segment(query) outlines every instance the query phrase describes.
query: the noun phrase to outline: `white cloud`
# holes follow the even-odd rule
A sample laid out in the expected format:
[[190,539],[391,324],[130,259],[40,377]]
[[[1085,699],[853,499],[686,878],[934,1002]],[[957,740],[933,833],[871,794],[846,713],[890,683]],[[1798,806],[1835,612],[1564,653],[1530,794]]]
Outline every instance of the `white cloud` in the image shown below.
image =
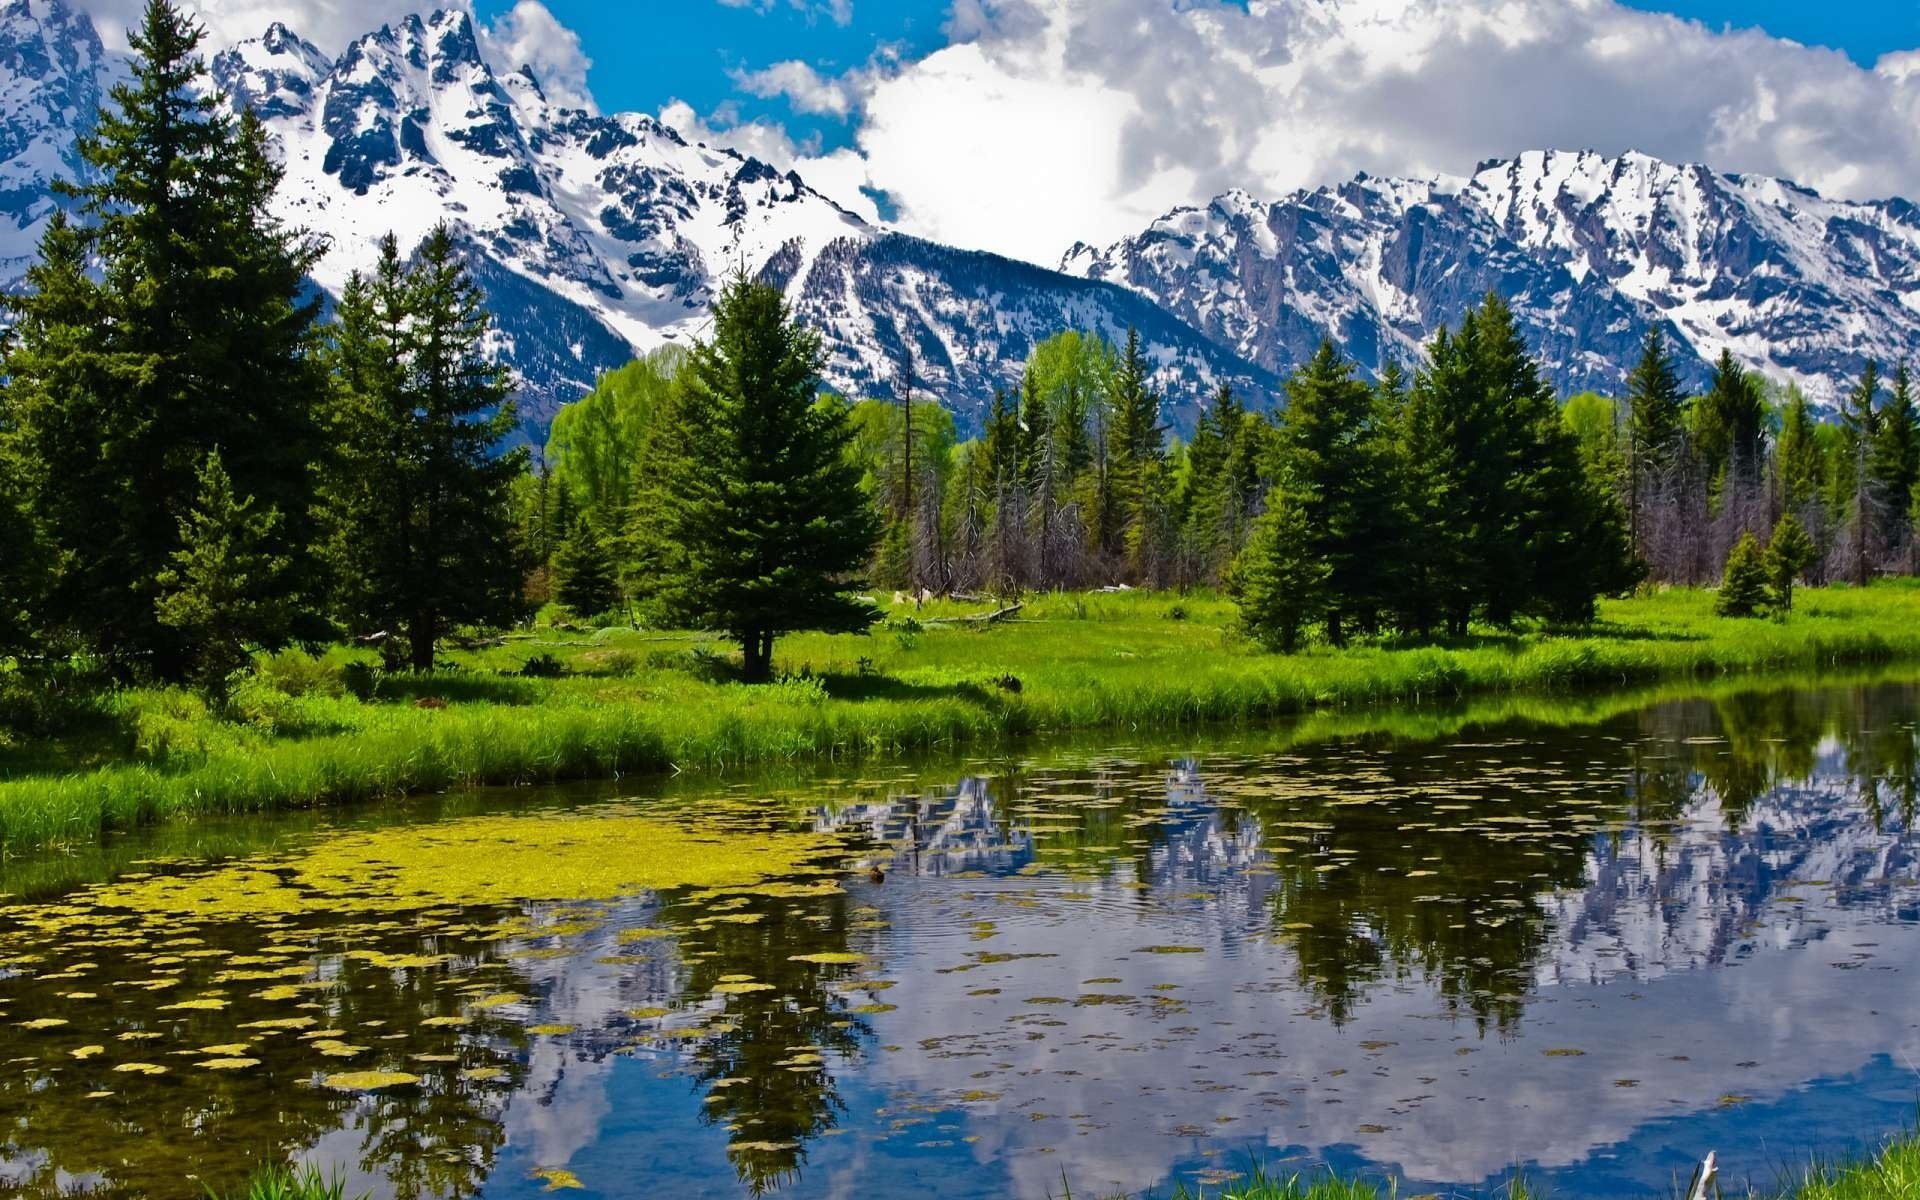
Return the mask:
[[1220,0],[956,0],[945,29],[953,44],[862,86],[857,140],[871,182],[899,204],[903,225],[928,236],[1050,263],[1075,239],[1103,240],[1134,233],[1174,204],[1199,202],[1235,186],[1271,196],[1368,172],[1396,174],[1462,173],[1484,159],[1536,148],[1639,149],[1664,158],[1787,177],[1836,195],[1920,194],[1920,70],[1913,55],[1893,55],[1866,71],[1834,51],[1807,48],[1753,31],[1726,32],[1601,0],[1252,0],[1243,7]]
[[733,76],[736,85],[749,94],[760,97],[785,96],[796,111],[807,114],[828,115],[844,118],[850,114],[856,101],[857,84],[852,78],[831,79],[821,76],[811,65],[791,59],[757,71],[736,71]]
[[[338,54],[353,40],[403,18],[408,12],[446,6],[472,10],[471,0],[439,0],[412,6],[404,0],[194,0],[186,7],[207,30],[209,47],[215,49],[260,36],[276,20],[329,54]],[[489,27],[476,21],[484,54],[495,69],[504,72],[530,66],[551,100],[564,106],[595,110],[586,78],[592,61],[585,55],[578,35],[561,23],[540,0],[520,0]],[[94,20],[105,42],[114,49],[125,49],[127,29],[140,23],[146,0],[86,0],[81,5]]]
[[[850,24],[853,16],[853,0],[784,0],[787,7],[811,16],[818,14],[826,16],[836,24],[843,26]],[[725,7],[752,9],[764,13],[774,8],[778,0],[718,0]]]
[[521,0],[483,32],[483,49],[490,61],[512,70],[525,66],[530,68],[550,100],[565,107],[597,111],[587,80],[592,61],[584,52],[579,36],[560,22],[540,0]]

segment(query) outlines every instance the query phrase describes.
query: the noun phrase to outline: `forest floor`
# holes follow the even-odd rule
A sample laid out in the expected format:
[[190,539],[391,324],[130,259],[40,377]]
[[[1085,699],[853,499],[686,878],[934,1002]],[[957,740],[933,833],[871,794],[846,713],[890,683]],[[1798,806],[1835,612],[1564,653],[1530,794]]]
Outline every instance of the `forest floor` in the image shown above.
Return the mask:
[[1439,644],[1384,640],[1283,656],[1266,653],[1235,631],[1235,606],[1218,596],[1138,592],[1043,595],[1001,621],[976,620],[996,606],[948,601],[895,605],[869,635],[794,634],[776,646],[777,684],[747,687],[732,678],[736,648],[711,637],[625,629],[569,630],[541,626],[448,652],[439,672],[382,676],[348,664],[373,662],[370,650],[336,648],[316,658],[293,652],[267,659],[219,711],[181,689],[127,688],[79,700],[60,737],[0,739],[0,847],[91,839],[102,830],[185,816],[382,798],[470,784],[514,784],[922,753],[991,750],[1033,734],[1073,730],[1168,733],[1210,724],[1241,727],[1290,715],[1386,709],[1414,713],[1470,697],[1568,696],[1655,685],[1920,662],[1920,583],[1894,580],[1865,589],[1802,589],[1788,618],[1739,620],[1714,617],[1712,593],[1679,589],[1603,604],[1595,626],[1483,632]]

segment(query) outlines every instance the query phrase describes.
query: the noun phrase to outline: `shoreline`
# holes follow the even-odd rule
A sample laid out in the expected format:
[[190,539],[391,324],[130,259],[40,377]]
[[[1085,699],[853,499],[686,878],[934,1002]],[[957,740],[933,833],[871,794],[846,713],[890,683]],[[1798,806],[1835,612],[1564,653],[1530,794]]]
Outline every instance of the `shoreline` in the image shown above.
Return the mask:
[[[1889,582],[1866,589],[1804,590],[1799,609],[1785,621],[1714,618],[1711,593],[1681,589],[1605,605],[1593,630],[1484,635],[1451,645],[1368,645],[1274,657],[1248,647],[1231,632],[1231,605],[1215,598],[1143,593],[1044,596],[1029,603],[1024,619],[986,628],[942,623],[969,610],[953,603],[897,612],[870,636],[797,635],[782,642],[777,660],[792,677],[757,689],[716,679],[706,639],[605,631],[591,635],[542,634],[455,656],[460,669],[429,677],[395,677],[371,704],[328,692],[325,681],[351,656],[336,650],[312,668],[321,685],[298,696],[255,685],[241,694],[249,720],[219,721],[179,691],[117,692],[111,717],[145,757],[63,774],[39,773],[0,781],[0,846],[21,850],[194,815],[365,802],[463,787],[512,786],[997,750],[1037,735],[1247,728],[1263,722],[1364,708],[1503,696],[1567,697],[1663,684],[1703,683],[1920,663],[1920,586]],[[564,678],[520,678],[526,659],[561,650]]]

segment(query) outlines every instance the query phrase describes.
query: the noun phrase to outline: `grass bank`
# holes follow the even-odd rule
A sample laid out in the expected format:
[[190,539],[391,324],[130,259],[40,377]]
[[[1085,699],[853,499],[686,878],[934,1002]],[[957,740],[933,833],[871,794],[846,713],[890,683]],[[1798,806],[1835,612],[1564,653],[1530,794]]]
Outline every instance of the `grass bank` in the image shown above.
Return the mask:
[[[1814,1167],[1774,1192],[1739,1190],[1724,1180],[1715,1194],[1725,1200],[1910,1200],[1920,1197],[1920,1137],[1910,1136],[1891,1140],[1877,1154],[1856,1164]],[[1275,1174],[1257,1167],[1242,1181],[1214,1190],[1177,1187],[1170,1193],[1149,1193],[1167,1200],[1395,1200],[1398,1194],[1392,1186],[1328,1175]],[[1487,1200],[1551,1200],[1551,1194],[1519,1177],[1500,1186]],[[1675,1184],[1673,1200],[1682,1200],[1686,1181]],[[1073,1200],[1074,1193],[1068,1187],[1060,1200]]]
[[[1380,643],[1280,657],[1263,653],[1233,632],[1234,607],[1219,598],[1144,594],[1046,596],[1002,624],[963,623],[967,605],[900,606],[869,636],[798,635],[779,644],[780,683],[753,689],[728,680],[723,642],[626,630],[532,632],[452,656],[443,672],[385,678],[363,698],[347,693],[343,671],[355,653],[337,649],[317,661],[282,658],[239,690],[230,711],[215,717],[196,698],[174,690],[130,690],[107,695],[69,737],[0,746],[0,843],[9,847],[92,838],[102,830],[192,816],[387,798],[472,784],[515,784],[1002,747],[1031,734],[1072,730],[1162,734],[1210,723],[1234,728],[1300,713],[1509,693],[1562,694],[1678,681],[1920,662],[1920,585],[1897,581],[1862,590],[1807,591],[1786,621],[1726,620],[1713,616],[1711,594],[1684,590],[1605,604],[1592,629],[1488,633],[1445,645]],[[520,674],[532,659],[559,675],[533,679]]]

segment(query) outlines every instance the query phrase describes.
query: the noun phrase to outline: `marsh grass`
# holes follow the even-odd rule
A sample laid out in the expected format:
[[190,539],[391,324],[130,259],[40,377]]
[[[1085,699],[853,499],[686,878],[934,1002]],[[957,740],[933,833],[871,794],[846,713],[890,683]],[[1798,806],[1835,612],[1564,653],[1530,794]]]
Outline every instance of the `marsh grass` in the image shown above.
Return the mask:
[[[0,846],[90,839],[101,831],[190,816],[370,800],[476,784],[530,785],[555,781],[1002,748],[1031,734],[1079,730],[1157,736],[1210,724],[1242,729],[1283,717],[1504,695],[1564,696],[1660,683],[1920,662],[1920,586],[1904,582],[1803,592],[1799,609],[1784,622],[1716,618],[1710,593],[1680,590],[1605,605],[1594,628],[1483,634],[1443,644],[1373,643],[1282,657],[1262,653],[1235,632],[1233,605],[1217,596],[1140,593],[1046,596],[1030,602],[1018,620],[987,626],[949,623],[974,608],[949,602],[899,610],[873,635],[799,635],[780,642],[776,664],[789,681],[760,689],[733,682],[714,639],[610,629],[573,633],[545,629],[449,655],[449,669],[429,675],[375,676],[368,655],[337,648],[312,660],[274,664],[243,685],[219,713],[179,690],[131,689],[108,696],[86,737],[0,745]],[[551,655],[566,673],[557,678],[524,678],[527,661]],[[372,685],[363,701],[345,683],[350,666]]]
[[1795,1188],[1783,1193],[1783,1200],[1912,1200],[1920,1195],[1920,1135],[1893,1140],[1869,1161],[1851,1165],[1817,1165],[1809,1169]]
[[303,1170],[281,1167],[272,1167],[256,1172],[248,1181],[243,1190],[224,1195],[210,1188],[206,1191],[210,1200],[346,1200],[345,1181],[337,1176],[325,1176],[317,1168],[310,1166]]

